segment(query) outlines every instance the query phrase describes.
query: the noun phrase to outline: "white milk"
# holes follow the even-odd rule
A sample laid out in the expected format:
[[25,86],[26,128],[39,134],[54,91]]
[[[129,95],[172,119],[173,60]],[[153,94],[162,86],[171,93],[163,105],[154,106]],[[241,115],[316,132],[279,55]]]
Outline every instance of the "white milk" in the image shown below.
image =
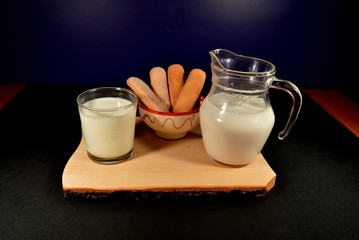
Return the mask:
[[[98,158],[115,158],[126,154],[133,150],[136,110],[136,106],[130,106],[132,107],[110,111],[90,111],[80,107],[80,115],[83,134],[86,146],[88,152]],[[114,97],[105,97],[88,101],[83,105],[90,107],[105,109],[114,108],[131,104],[130,100]]]
[[254,97],[244,96],[236,96],[223,93],[208,96],[200,107],[200,122],[203,139],[206,151],[214,160],[231,165],[243,165],[248,164],[255,160],[262,149],[274,125],[274,114],[270,104],[266,105],[263,99]]

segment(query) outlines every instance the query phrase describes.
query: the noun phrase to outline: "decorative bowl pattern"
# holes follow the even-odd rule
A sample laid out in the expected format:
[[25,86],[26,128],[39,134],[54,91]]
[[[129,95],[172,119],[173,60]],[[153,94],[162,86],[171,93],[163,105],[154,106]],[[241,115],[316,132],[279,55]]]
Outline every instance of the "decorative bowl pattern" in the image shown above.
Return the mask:
[[138,104],[139,114],[141,118],[148,126],[154,130],[156,135],[161,138],[168,139],[179,139],[185,137],[189,131],[196,127],[199,123],[199,107],[204,98],[202,95],[195,107],[192,111],[182,113],[162,112],[155,111],[148,108],[142,104],[139,100]]

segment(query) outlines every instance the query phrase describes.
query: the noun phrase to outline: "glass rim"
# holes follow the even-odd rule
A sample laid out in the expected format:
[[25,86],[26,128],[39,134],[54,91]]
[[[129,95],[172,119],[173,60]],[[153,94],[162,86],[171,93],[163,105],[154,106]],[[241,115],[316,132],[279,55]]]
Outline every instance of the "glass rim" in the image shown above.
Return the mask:
[[[82,92],[77,96],[76,101],[78,106],[87,110],[102,112],[106,112],[117,111],[122,109],[126,109],[136,105],[138,100],[138,97],[131,89],[118,87],[97,87],[95,88],[89,89]],[[121,92],[125,92],[133,96],[134,98],[133,100],[125,99],[131,101],[131,103],[126,105],[112,108],[99,108],[86,106],[84,105],[88,100],[81,103],[81,98],[87,94],[93,94],[97,92],[104,91],[108,90],[107,91]],[[105,96],[101,96],[103,97],[98,97],[100,98],[107,97]],[[95,98],[95,97],[93,98],[89,100],[96,99]],[[120,98],[122,97],[117,97]]]

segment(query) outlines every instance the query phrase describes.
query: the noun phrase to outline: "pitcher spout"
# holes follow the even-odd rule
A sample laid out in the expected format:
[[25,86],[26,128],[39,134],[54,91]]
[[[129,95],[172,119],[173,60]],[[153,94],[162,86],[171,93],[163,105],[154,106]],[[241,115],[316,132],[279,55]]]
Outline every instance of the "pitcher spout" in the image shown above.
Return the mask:
[[227,74],[236,75],[240,75],[260,77],[267,77],[275,75],[275,66],[271,63],[267,61],[260,59],[237,54],[231,51],[224,49],[216,49],[209,52],[211,59],[211,66],[212,70],[215,69]]
[[230,62],[231,58],[232,60],[238,55],[228,50],[222,49],[216,49],[211,51],[209,53],[211,57],[211,68],[214,69],[225,72],[231,69],[226,68],[230,65],[227,64],[223,65],[222,62],[224,61],[228,61],[226,60],[227,58]]

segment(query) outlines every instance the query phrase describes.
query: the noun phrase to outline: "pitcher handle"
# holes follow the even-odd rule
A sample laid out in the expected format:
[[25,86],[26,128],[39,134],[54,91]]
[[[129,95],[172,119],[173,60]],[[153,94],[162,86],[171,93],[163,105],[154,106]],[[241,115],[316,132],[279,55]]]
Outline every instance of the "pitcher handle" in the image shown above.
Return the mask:
[[289,118],[284,129],[285,130],[280,131],[278,135],[278,139],[283,140],[289,133],[296,121],[300,111],[302,103],[302,96],[300,91],[296,85],[289,81],[276,78],[275,77],[270,88],[272,88],[286,91],[292,97],[293,103],[290,113]]

